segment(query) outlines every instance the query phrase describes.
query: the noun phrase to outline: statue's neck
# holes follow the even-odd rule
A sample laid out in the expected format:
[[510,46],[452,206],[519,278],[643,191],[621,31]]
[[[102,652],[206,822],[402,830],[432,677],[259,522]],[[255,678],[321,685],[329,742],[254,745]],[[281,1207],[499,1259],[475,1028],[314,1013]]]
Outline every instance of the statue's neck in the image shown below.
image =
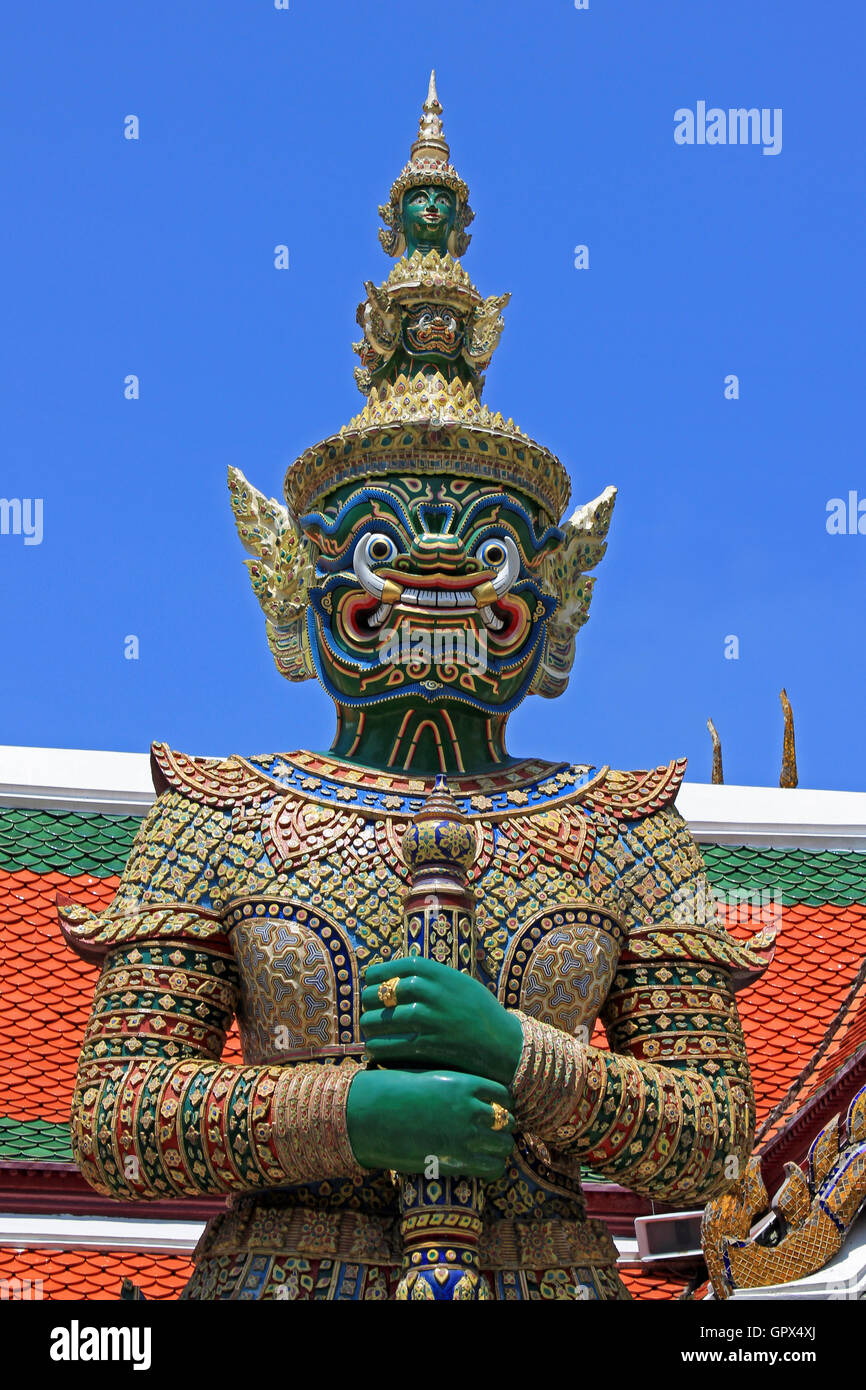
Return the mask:
[[447,253],[447,244],[443,244],[440,240],[435,240],[428,242],[420,242],[407,239],[407,245],[405,253],[406,258],[410,258],[416,251],[420,251],[423,256],[427,256],[431,251],[435,251],[442,259]]
[[490,716],[458,704],[435,706],[423,700],[401,702],[389,707],[378,707],[362,710],[337,706],[338,727],[330,752],[336,756],[361,765],[431,776],[441,772],[453,774],[482,772],[514,761],[507,752],[504,741],[506,716]]

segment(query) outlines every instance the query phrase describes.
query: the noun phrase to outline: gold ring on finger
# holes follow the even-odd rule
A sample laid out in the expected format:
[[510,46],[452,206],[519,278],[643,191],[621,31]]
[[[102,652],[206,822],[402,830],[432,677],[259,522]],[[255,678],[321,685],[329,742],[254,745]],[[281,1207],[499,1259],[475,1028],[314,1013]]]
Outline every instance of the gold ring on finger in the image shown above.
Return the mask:
[[499,1131],[507,1128],[509,1121],[509,1113],[506,1108],[495,1102],[491,1102],[493,1113],[493,1120],[492,1127],[494,1131]]
[[378,998],[383,1007],[388,1008],[395,1008],[397,1004],[397,997],[396,992],[399,981],[399,977],[393,977],[380,984],[378,991]]

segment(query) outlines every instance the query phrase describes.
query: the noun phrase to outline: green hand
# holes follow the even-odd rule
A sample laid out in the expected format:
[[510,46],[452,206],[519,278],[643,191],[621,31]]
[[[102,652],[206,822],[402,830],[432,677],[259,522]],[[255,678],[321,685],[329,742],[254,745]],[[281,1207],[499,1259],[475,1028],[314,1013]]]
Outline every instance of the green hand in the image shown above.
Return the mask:
[[[350,1143],[357,1162],[363,1167],[438,1177],[463,1175],[495,1180],[501,1176],[513,1145],[514,1119],[507,1111],[511,1100],[505,1088],[489,1080],[463,1073],[370,1070],[360,1071],[351,1083],[347,1100],[347,1123]],[[494,1130],[494,1103],[507,1113],[507,1126]]]
[[[506,1011],[487,988],[472,977],[417,955],[367,967],[360,1024],[369,1055],[382,1066],[443,1067],[483,1075],[508,1087],[519,1064],[524,1036],[519,1021]],[[398,977],[395,1008],[384,1008],[377,991],[386,980]]]

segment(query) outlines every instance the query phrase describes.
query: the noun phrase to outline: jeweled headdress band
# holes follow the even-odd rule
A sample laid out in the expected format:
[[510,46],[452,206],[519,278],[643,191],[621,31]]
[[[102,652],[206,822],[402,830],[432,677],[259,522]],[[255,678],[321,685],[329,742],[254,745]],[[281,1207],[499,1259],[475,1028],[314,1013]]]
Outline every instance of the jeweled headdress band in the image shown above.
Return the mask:
[[554,524],[562,517],[570,497],[570,484],[567,472],[556,456],[477,400],[470,386],[423,376],[410,381],[400,380],[379,395],[374,388],[363,411],[337,434],[305,451],[288,469],[285,479],[285,498],[300,517],[333,490],[350,480],[411,473],[451,474],[514,487],[540,505]]

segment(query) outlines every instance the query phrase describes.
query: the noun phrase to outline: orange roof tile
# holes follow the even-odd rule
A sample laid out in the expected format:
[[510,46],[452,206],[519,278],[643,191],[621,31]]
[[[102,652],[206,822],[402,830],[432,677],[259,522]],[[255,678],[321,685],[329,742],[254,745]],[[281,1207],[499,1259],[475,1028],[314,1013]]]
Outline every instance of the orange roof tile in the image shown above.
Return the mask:
[[[852,985],[866,953],[866,904],[832,905],[821,907],[792,904],[781,907],[781,925],[773,961],[760,978],[738,995],[738,1005],[746,1039],[755,1088],[758,1125],[778,1105],[816,1051]],[[732,927],[733,934],[745,938],[760,927],[757,917],[753,926]]]
[[[0,957],[3,967],[0,1019],[0,1073],[3,1077],[1,1115],[14,1120],[68,1122],[76,1066],[98,971],[81,960],[65,945],[58,928],[55,901],[58,890],[97,910],[109,905],[120,881],[114,876],[100,879],[87,874],[70,877],[60,873],[37,873],[24,869],[16,872],[0,871]],[[226,1061],[241,1061],[237,1036],[233,1029],[224,1055]]]
[[193,1265],[189,1257],[162,1253],[139,1253],[128,1251],[101,1251],[90,1249],[54,1250],[45,1247],[23,1251],[0,1248],[0,1288],[5,1288],[5,1297],[54,1300],[119,1300],[123,1278],[128,1277],[148,1299],[175,1299],[191,1276]]
[[626,1266],[619,1269],[620,1277],[635,1300],[675,1300],[686,1286],[686,1279],[681,1276],[675,1279],[664,1278],[648,1269]]
[[[771,1113],[758,1137],[758,1146],[763,1151],[782,1138],[790,1122],[805,1108],[813,1102],[820,1105],[820,1094],[847,1065],[866,1049],[866,963],[841,1006],[834,1010],[828,1027],[814,1055],[798,1075],[780,1102]],[[843,1115],[847,1104],[843,1094],[834,1101],[828,1093],[829,1114],[821,1112],[821,1120],[814,1123],[819,1129],[834,1110]],[[814,1134],[807,1131],[802,1134],[799,1146],[804,1152]]]

